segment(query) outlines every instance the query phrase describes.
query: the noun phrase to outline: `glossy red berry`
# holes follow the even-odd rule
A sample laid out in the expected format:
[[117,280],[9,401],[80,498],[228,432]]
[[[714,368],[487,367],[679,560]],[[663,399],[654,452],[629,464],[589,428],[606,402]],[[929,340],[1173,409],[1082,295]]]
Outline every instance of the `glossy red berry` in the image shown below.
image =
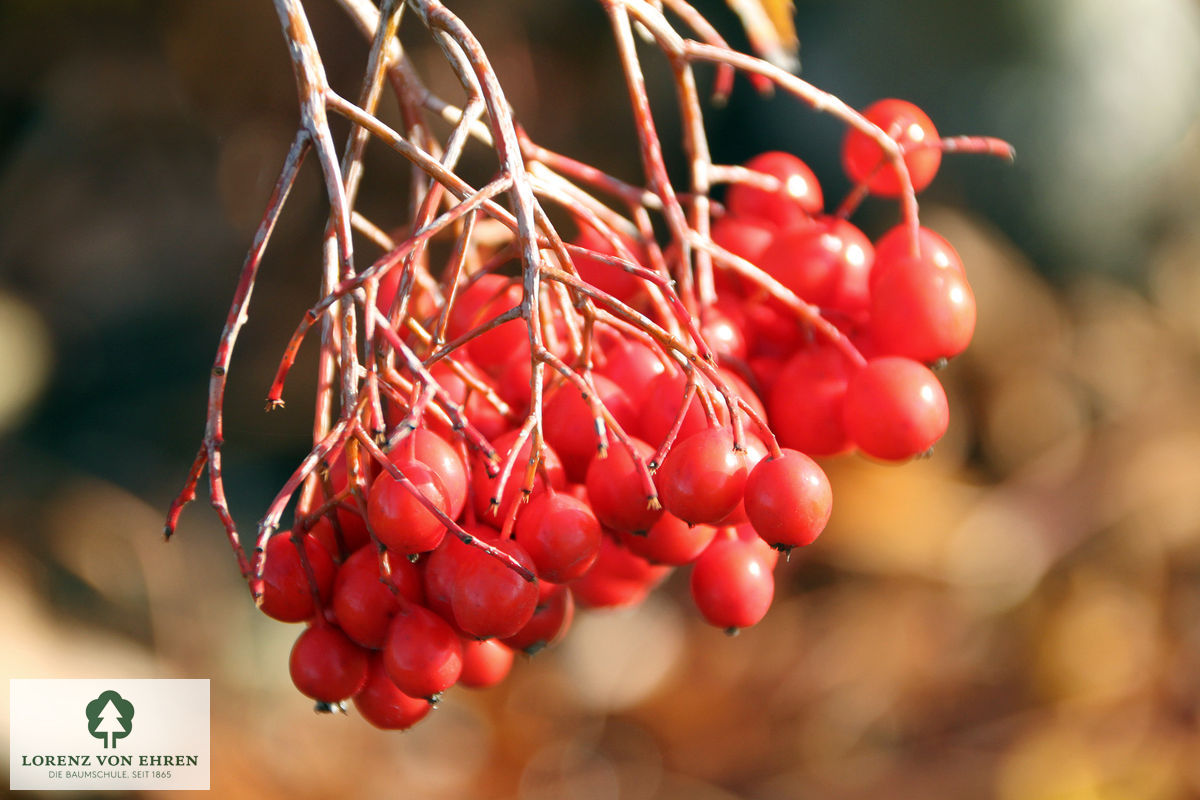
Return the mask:
[[539,581],[539,599],[533,615],[527,623],[514,635],[503,639],[504,644],[513,650],[520,650],[531,656],[559,640],[569,628],[573,620],[575,603],[571,589],[565,585],[551,583],[547,581]]
[[[402,483],[385,472],[375,480],[368,495],[367,518],[370,527],[385,546],[399,554],[415,554],[429,551],[435,548],[445,535],[446,529],[441,520],[433,513]],[[449,509],[444,484],[430,468],[418,461],[396,457],[393,462],[402,473],[420,493],[444,513]]]
[[[263,584],[260,609],[269,616],[282,622],[301,622],[313,617],[316,612],[312,587],[292,537],[285,533],[274,536],[268,541],[264,555]],[[319,597],[324,604],[330,599],[337,569],[326,549],[313,537],[306,535],[302,539],[304,551],[312,571]]]
[[[587,472],[586,484],[589,501],[599,521],[605,526],[619,530],[638,532],[647,532],[663,513],[661,507],[649,508],[649,493],[655,490],[652,480],[647,487],[645,475],[637,469],[633,459],[624,445],[618,443],[609,450],[606,458],[593,460]],[[631,439],[633,446],[644,463],[654,456],[654,449],[641,440]]]
[[[501,560],[479,548],[471,547],[463,555],[457,571],[457,580],[451,598],[451,605],[458,628],[475,638],[504,637],[515,635],[532,617],[538,598],[537,582],[527,580]],[[509,554],[520,564],[531,571],[535,569],[533,561],[522,547],[512,539],[487,539],[487,543]]]
[[289,666],[293,682],[299,691],[309,697],[324,703],[335,703],[351,698],[366,682],[368,664],[367,651],[355,644],[337,627],[321,623],[306,629],[296,641],[291,652]]
[[557,584],[576,578],[589,568],[598,554],[602,535],[600,524],[589,505],[568,494],[546,492],[533,496],[515,528],[515,539],[528,553],[540,578]]
[[[886,265],[913,256],[912,247],[912,237],[908,225],[897,225],[889,230],[875,242],[875,266],[871,272],[869,282],[872,289],[880,276],[886,269]],[[917,237],[921,258],[940,268],[954,271],[965,274],[963,264],[959,255],[955,249],[944,237],[929,229],[920,226]]]
[[[543,432],[546,441],[560,458],[568,480],[575,483],[583,483],[589,465],[597,453],[599,441],[596,431],[593,411],[574,384],[565,381],[546,398],[543,414]],[[603,375],[592,375],[596,399],[626,431],[636,423],[637,415],[631,402],[625,391]]]
[[949,419],[947,398],[941,385],[930,370],[918,362],[903,357],[881,357],[873,360],[855,374],[848,387],[845,403],[846,430],[855,443],[864,453],[885,460],[903,460],[927,451],[946,431]]
[[779,457],[762,459],[751,472],[747,480],[745,494],[745,509],[751,525],[761,538],[773,547],[784,550],[809,544],[816,539],[827,523],[832,511],[832,491],[827,477],[819,465],[806,455],[795,450],[784,449]]
[[459,636],[451,626],[431,611],[419,605],[405,602],[393,617],[383,651],[385,669],[393,682],[403,693],[415,698],[434,698],[457,682],[462,668],[462,652]]
[[[936,174],[941,162],[941,150],[936,145],[939,140],[937,131],[929,117],[918,107],[906,101],[897,99],[883,99],[864,109],[863,115],[880,128],[901,146],[914,189],[917,193],[928,186]],[[884,197],[899,197],[900,184],[895,170],[876,141],[866,134],[856,129],[849,129],[843,141],[842,162],[844,170],[853,182],[858,183],[866,181],[872,193]]]
[[497,685],[507,676],[511,669],[515,655],[509,647],[495,639],[482,640],[464,639],[462,643],[463,651],[463,667],[459,681],[464,687],[480,689]]
[[771,426],[782,445],[815,456],[839,454],[851,446],[843,421],[843,407],[846,390],[853,368],[841,351],[828,344],[813,344],[799,351],[786,363],[776,379],[769,397],[769,418]]
[[668,575],[671,569],[666,566],[655,566],[616,543],[611,536],[606,535],[602,541],[600,552],[596,561],[588,572],[570,583],[571,590],[578,604],[586,608],[603,608],[635,605],[643,600],[654,586]]
[[870,273],[874,260],[874,249],[869,239],[853,224],[838,218],[826,217],[780,234],[761,255],[760,266],[802,299],[817,306],[846,313],[858,313],[866,310],[869,298],[868,286]]
[[381,654],[373,653],[370,657],[366,682],[354,697],[354,705],[366,720],[377,728],[388,730],[406,730],[422,720],[433,707],[428,700],[409,696],[400,691],[387,673]]
[[781,227],[788,227],[802,222],[809,216],[820,212],[823,206],[823,197],[819,182],[812,170],[800,159],[786,152],[772,151],[757,155],[745,163],[745,168],[773,176],[780,181],[779,190],[770,191],[748,184],[739,183],[730,185],[726,197],[726,205],[734,216],[763,220]]
[[881,353],[905,356],[924,363],[955,356],[964,350],[972,338],[976,321],[976,302],[970,286],[961,271],[940,267],[924,256],[904,258],[884,264],[871,291],[870,334]]
[[[582,280],[618,299],[628,303],[640,290],[643,283],[641,279],[618,266],[586,255],[572,254],[572,261]],[[581,225],[579,233],[573,243],[606,256],[632,257],[637,264],[645,265],[647,259],[643,248],[627,236],[620,236],[627,253],[621,255],[608,239],[595,229],[587,225]]]
[[[468,485],[466,467],[460,455],[450,443],[437,434],[425,428],[418,428],[412,432],[411,456],[428,467],[441,481],[446,492],[447,514],[452,519],[458,519],[466,502]],[[409,445],[402,441],[398,449],[398,454],[410,454]]]
[[698,609],[708,622],[717,627],[733,630],[749,627],[759,622],[769,609],[774,593],[774,581],[771,569],[752,544],[741,541],[736,535],[722,534],[697,559],[692,568],[690,583],[691,594]]
[[[499,476],[488,477],[482,458],[476,457],[472,466],[472,483],[476,513],[480,520],[499,528],[511,508],[511,504],[517,500],[520,494],[532,445],[528,437],[519,451],[501,497],[494,497],[499,491]],[[543,486],[543,473],[549,475],[554,489],[563,489],[566,484],[565,474],[561,461],[551,446],[545,446],[542,452],[542,462],[534,481],[534,491]],[[519,431],[512,430],[494,439],[492,443],[499,458],[498,464],[501,469],[519,435]],[[493,510],[491,503],[493,498],[499,501],[499,506]]]
[[745,452],[734,450],[732,431],[727,428],[709,428],[677,442],[668,454],[655,476],[664,508],[686,522],[694,524],[710,524],[718,522],[733,512],[742,498],[747,472]]
[[678,566],[692,562],[709,545],[718,530],[710,525],[689,525],[672,514],[665,514],[643,535],[620,532],[620,541],[629,551],[653,564]]
[[364,547],[352,555],[338,570],[333,589],[332,608],[338,624],[351,639],[364,647],[380,648],[385,640],[392,616],[398,608],[402,599],[417,603],[423,602],[424,595],[420,574],[416,566],[404,557],[384,556],[390,569],[391,589],[380,574],[380,556],[374,548]]

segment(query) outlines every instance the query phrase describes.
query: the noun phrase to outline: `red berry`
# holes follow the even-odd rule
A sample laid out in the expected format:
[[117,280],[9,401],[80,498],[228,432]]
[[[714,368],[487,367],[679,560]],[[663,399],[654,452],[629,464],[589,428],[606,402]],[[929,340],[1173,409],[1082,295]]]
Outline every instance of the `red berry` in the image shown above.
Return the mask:
[[[477,638],[505,637],[514,635],[529,621],[537,604],[538,592],[536,582],[528,581],[504,562],[479,548],[472,547],[462,555],[457,572],[457,580],[450,600],[455,620],[462,631]],[[522,547],[513,540],[496,538],[485,540],[491,545],[507,553],[530,571],[534,570],[533,561]]]
[[366,682],[354,697],[354,704],[363,717],[374,726],[386,730],[404,730],[410,728],[425,717],[433,707],[428,700],[409,696],[400,691],[387,673],[381,655],[373,653],[370,657]]
[[547,581],[539,581],[539,599],[533,615],[527,623],[514,635],[503,639],[504,644],[513,650],[519,650],[532,655],[561,638],[570,626],[574,613],[574,599],[571,589],[564,585],[551,583]]
[[459,680],[460,684],[469,688],[487,688],[499,684],[508,674],[513,663],[514,655],[510,648],[495,639],[484,640],[462,639],[463,655],[463,668]]
[[874,261],[874,250],[869,240],[856,226],[842,219],[828,217],[780,234],[763,253],[760,261],[762,268],[808,303],[847,313],[857,313],[865,310],[868,303],[868,277]]
[[[503,497],[499,498],[499,507],[494,512],[490,503],[499,490],[499,474],[494,478],[488,476],[481,457],[477,457],[472,467],[472,481],[476,513],[481,520],[499,527],[520,493],[531,450],[531,437],[527,437],[517,456],[504,489]],[[547,446],[542,450],[543,462],[534,481],[534,491],[543,485],[542,473],[549,474],[553,488],[562,489],[566,484],[565,475],[561,461],[551,447]],[[491,442],[499,458],[497,465],[501,470],[519,434],[518,430],[511,430]]]
[[[585,255],[571,255],[576,270],[584,281],[617,299],[629,303],[642,287],[643,280],[617,266]],[[579,234],[572,243],[607,256],[631,257],[640,265],[645,265],[647,260],[644,248],[625,235],[619,236],[628,253],[623,255],[618,253],[606,237],[590,226],[581,224]]]
[[635,605],[643,600],[651,589],[671,571],[669,567],[652,565],[644,559],[615,543],[611,536],[604,536],[597,560],[589,570],[570,584],[572,594],[581,606],[591,608],[615,607]]
[[692,562],[709,545],[718,529],[707,525],[689,525],[673,515],[665,514],[643,536],[624,532],[619,533],[620,540],[630,551],[653,564],[680,565]]
[[[466,502],[467,494],[467,474],[464,462],[453,446],[439,435],[427,429],[419,428],[412,432],[411,456],[428,467],[440,479],[446,491],[447,513],[451,519],[458,519]],[[410,454],[409,446],[402,441],[398,448],[399,454]]]
[[291,652],[289,666],[293,684],[306,696],[325,703],[336,703],[349,698],[357,692],[366,681],[368,664],[367,651],[355,644],[337,627],[326,624],[318,624],[306,629],[296,641]]
[[752,626],[764,617],[773,599],[774,581],[771,569],[752,544],[741,541],[736,535],[722,534],[697,559],[692,568],[690,583],[691,594],[698,609],[708,622],[717,627],[734,630]]
[[[489,274],[479,278],[468,286],[459,290],[448,316],[447,336],[454,338],[482,325],[521,303],[522,291],[520,284],[504,276]],[[515,319],[505,323],[470,341],[466,346],[466,350],[476,364],[486,369],[498,368],[516,353],[522,353],[529,359],[529,346],[527,329],[520,319]]]
[[819,213],[824,205],[819,182],[813,172],[802,160],[788,153],[773,151],[759,154],[745,163],[746,168],[771,175],[779,179],[781,183],[780,189],[772,192],[747,184],[731,184],[727,192],[726,203],[731,213],[739,217],[764,220],[782,227],[788,227],[804,221],[809,215]]
[[[367,520],[371,528],[382,543],[390,549],[400,554],[416,554],[434,549],[445,535],[446,527],[412,492],[386,471],[375,480],[368,495]],[[442,512],[447,512],[446,490],[440,478],[424,463],[395,454],[392,461],[407,479]]]
[[597,372],[608,378],[631,397],[638,388],[644,387],[656,376],[666,371],[667,367],[651,347],[639,341],[626,338],[607,329],[597,329],[603,334],[602,361],[597,367]]
[[383,651],[384,664],[388,674],[394,683],[403,693],[415,698],[434,698],[457,682],[462,668],[462,651],[458,634],[436,614],[420,605],[404,603],[392,620]]
[[715,244],[748,261],[757,264],[762,253],[771,243],[775,234],[775,229],[773,224],[751,218],[744,218],[728,215],[720,218],[713,223],[710,237]]
[[568,494],[546,492],[533,496],[515,528],[515,539],[528,553],[540,578],[557,584],[577,577],[588,569],[598,554],[602,534],[600,524],[589,505]]
[[[592,410],[573,383],[564,382],[547,397],[543,415],[543,428],[545,440],[561,459],[568,480],[577,483],[583,482],[589,465],[597,453],[598,442]],[[629,398],[621,388],[604,376],[594,374],[592,378],[595,389],[595,396],[601,405],[608,410],[623,429],[627,430],[636,423],[637,415]]]
[[380,556],[374,548],[364,547],[354,553],[340,568],[334,583],[332,607],[339,626],[353,640],[364,647],[379,648],[384,642],[391,619],[403,598],[411,602],[422,603],[424,595],[419,570],[407,558],[386,556],[390,568],[392,589],[385,583],[380,571]]
[[934,374],[922,364],[903,357],[881,357],[873,360],[855,374],[848,387],[845,403],[846,430],[857,446],[865,453],[883,460],[902,460],[925,452],[944,434],[948,426],[948,405],[944,391]]
[[[932,181],[938,170],[941,160],[941,149],[935,146],[939,140],[937,131],[929,117],[918,107],[906,101],[895,99],[884,99],[872,104],[862,114],[896,141],[905,152],[903,159],[909,171],[914,191],[920,192]],[[854,183],[867,182],[871,192],[882,197],[898,197],[900,193],[899,179],[877,142],[867,134],[850,128],[843,139],[842,156],[843,169]]]
[[976,305],[973,293],[962,271],[939,267],[924,256],[904,258],[885,263],[871,291],[870,331],[872,339],[882,353],[905,356],[923,362],[952,357],[966,349],[973,334],[976,320]]
[[[901,224],[892,228],[875,242],[875,266],[871,272],[869,282],[872,290],[886,264],[913,256],[909,226]],[[921,258],[943,269],[947,269],[965,274],[961,258],[955,249],[946,239],[930,229],[919,227],[917,236]]]
[[691,524],[711,524],[719,521],[731,513],[741,500],[747,473],[745,452],[734,451],[732,431],[727,428],[710,428],[677,442],[668,454],[655,476],[664,507],[673,514]]
[[[594,512],[603,525],[620,530],[639,532],[647,531],[663,513],[661,507],[651,509],[648,504],[650,491],[657,493],[652,481],[647,487],[645,475],[638,469],[625,446],[619,443],[609,449],[606,459],[593,459],[587,473],[587,495]],[[632,445],[644,463],[654,456],[654,449],[641,440],[631,439]]]
[[824,528],[832,512],[832,495],[830,485],[824,472],[816,462],[801,452],[785,449],[779,457],[763,459],[749,474],[745,492],[745,508],[751,524],[760,537],[774,548],[783,549],[811,544]]
[[[311,584],[301,561],[300,555],[290,535],[280,533],[269,540],[264,554],[263,585],[260,607],[263,612],[274,619],[285,622],[300,622],[313,617],[316,612]],[[312,570],[319,596],[324,604],[331,598],[336,568],[328,552],[315,538],[306,535],[302,538],[305,555]]]
[[814,344],[798,352],[786,363],[776,379],[769,398],[770,423],[781,444],[811,455],[833,455],[847,450],[851,445],[843,424],[843,407],[845,394],[852,370],[850,363],[836,348],[827,344]]

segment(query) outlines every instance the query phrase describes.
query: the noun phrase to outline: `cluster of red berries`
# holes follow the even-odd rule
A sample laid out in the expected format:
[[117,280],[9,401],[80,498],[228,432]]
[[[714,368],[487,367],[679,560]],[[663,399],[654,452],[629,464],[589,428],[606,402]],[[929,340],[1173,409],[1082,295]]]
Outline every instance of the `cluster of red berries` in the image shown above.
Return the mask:
[[[764,616],[774,595],[773,569],[780,553],[813,542],[832,513],[831,485],[814,458],[857,449],[881,460],[902,460],[926,452],[947,428],[946,394],[927,364],[954,356],[966,346],[974,327],[975,303],[955,250],[934,232],[901,225],[873,243],[841,215],[825,216],[821,187],[804,162],[786,153],[765,153],[745,165],[758,176],[730,186],[711,241],[762,272],[716,268],[716,301],[697,311],[701,336],[716,355],[716,368],[707,373],[616,324],[596,322],[581,384],[548,371],[539,428],[546,444],[538,459],[530,459],[531,350],[523,320],[513,319],[476,336],[455,352],[457,371],[437,362],[431,372],[500,457],[488,459],[451,425],[430,414],[394,441],[384,465],[349,445],[332,456],[322,482],[324,497],[346,497],[310,524],[268,541],[260,607],[276,620],[310,623],[291,651],[291,676],[302,693],[331,706],[351,699],[365,719],[382,728],[411,727],[450,686],[486,687],[504,679],[518,650],[532,653],[562,637],[576,608],[636,605],[674,568],[690,565],[690,594],[705,620],[728,631],[751,626]],[[914,189],[928,185],[940,162],[937,134],[926,116],[910,104],[887,99],[865,113],[900,144]],[[451,340],[521,303],[520,283],[493,272],[478,275],[458,293],[443,322]],[[876,141],[851,129],[842,150],[845,170],[873,194],[896,197],[903,189]],[[634,309],[647,307],[647,281],[600,258],[576,257],[580,279]],[[601,256],[618,254],[610,239],[583,225],[576,242]],[[822,335],[795,313],[795,297],[815,310],[830,328]],[[412,419],[409,406],[386,406],[394,434]],[[495,464],[531,465],[524,478]],[[646,251],[631,237],[624,250],[641,259]],[[364,491],[347,494],[352,474]],[[461,529],[448,534],[447,518]]]

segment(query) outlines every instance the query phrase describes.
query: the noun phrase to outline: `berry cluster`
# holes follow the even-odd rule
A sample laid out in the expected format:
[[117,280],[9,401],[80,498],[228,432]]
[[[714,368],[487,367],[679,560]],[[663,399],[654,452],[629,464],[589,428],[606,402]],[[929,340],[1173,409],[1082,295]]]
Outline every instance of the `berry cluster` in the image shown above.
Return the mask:
[[[564,636],[576,609],[636,605],[676,567],[690,567],[690,595],[707,622],[732,632],[759,622],[772,603],[777,556],[816,540],[833,510],[830,482],[813,458],[857,450],[883,460],[903,460],[927,451],[947,430],[947,397],[927,364],[953,357],[969,343],[975,320],[975,302],[956,252],[933,231],[902,224],[873,242],[847,219],[851,205],[827,216],[820,184],[801,159],[774,151],[752,159],[734,174],[711,230],[714,302],[700,306],[692,321],[712,358],[692,362],[614,317],[593,320],[584,369],[541,372],[538,393],[527,327],[507,313],[522,302],[519,282],[490,263],[465,278],[452,305],[410,290],[409,304],[420,323],[404,336],[410,347],[431,349],[418,332],[443,330],[454,358],[395,370],[393,392],[382,399],[387,445],[348,438],[327,455],[319,486],[290,536],[273,536],[266,544],[260,594],[261,610],[277,620],[309,623],[291,651],[291,675],[299,691],[325,705],[352,700],[365,719],[382,728],[411,727],[450,686],[487,687],[504,679],[518,650],[531,654]],[[603,232],[581,220],[571,253],[578,280],[636,314],[654,315],[654,284],[645,277],[658,255],[646,239]],[[932,179],[941,157],[937,132],[919,108],[885,99],[864,114],[901,144],[912,186],[919,191]],[[842,149],[845,171],[869,193],[892,198],[903,191],[877,143],[852,128]],[[567,359],[574,330],[550,308],[546,360]],[[381,281],[376,303],[382,315],[395,304],[396,284]],[[446,395],[439,403],[421,388],[435,383]]]

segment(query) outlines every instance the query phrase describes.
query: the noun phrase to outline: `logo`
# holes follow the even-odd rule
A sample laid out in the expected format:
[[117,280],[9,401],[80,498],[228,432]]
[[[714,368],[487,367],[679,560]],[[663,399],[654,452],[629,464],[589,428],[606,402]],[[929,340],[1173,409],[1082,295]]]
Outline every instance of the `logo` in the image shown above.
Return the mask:
[[103,692],[86,706],[86,715],[88,722],[88,731],[92,736],[105,741],[104,748],[115,747],[116,740],[123,738],[131,733],[135,707],[115,691],[108,690]]
[[176,679],[11,679],[9,683],[9,789],[66,791],[210,789],[210,701],[208,680]]

